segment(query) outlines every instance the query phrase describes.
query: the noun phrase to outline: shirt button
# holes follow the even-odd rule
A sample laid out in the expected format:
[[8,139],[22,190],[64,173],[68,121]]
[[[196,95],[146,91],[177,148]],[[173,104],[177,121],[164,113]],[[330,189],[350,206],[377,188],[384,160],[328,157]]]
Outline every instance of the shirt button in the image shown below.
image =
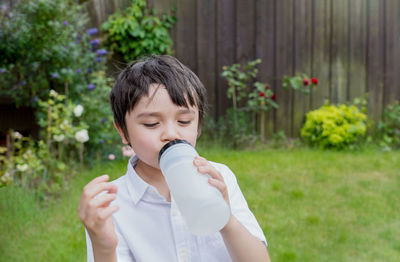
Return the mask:
[[176,217],[177,215],[178,217],[179,212],[178,214],[178,210],[174,209],[172,209],[172,216]]
[[185,262],[189,261],[188,258],[188,250],[186,248],[182,248],[178,250],[178,261],[181,262]]

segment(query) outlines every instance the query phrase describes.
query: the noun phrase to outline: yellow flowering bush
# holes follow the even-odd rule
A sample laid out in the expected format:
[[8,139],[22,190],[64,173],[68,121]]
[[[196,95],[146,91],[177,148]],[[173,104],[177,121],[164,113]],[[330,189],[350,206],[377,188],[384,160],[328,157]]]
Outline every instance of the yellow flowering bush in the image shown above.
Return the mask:
[[367,128],[367,116],[354,105],[330,105],[329,103],[325,103],[322,107],[307,114],[305,123],[301,130],[301,137],[310,144],[314,146],[318,146],[322,148],[327,148],[344,149],[355,144],[361,138],[365,136]]

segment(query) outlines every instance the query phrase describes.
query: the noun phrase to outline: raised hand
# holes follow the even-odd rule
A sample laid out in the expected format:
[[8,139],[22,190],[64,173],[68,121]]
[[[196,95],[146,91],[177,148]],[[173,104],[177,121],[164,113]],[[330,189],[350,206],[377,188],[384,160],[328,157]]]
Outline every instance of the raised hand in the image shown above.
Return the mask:
[[79,216],[86,228],[90,236],[96,261],[98,256],[105,255],[115,254],[115,249],[118,243],[118,239],[114,228],[112,214],[118,210],[118,206],[110,206],[110,204],[116,197],[117,187],[108,181],[110,176],[104,175],[96,178],[91,181],[84,187],[81,198],[78,210],[79,212]]

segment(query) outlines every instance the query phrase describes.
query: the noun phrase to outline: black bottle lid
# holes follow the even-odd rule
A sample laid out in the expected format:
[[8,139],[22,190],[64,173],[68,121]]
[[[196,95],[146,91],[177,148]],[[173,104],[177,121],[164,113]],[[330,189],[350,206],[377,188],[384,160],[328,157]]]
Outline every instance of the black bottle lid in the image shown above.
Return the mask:
[[164,145],[161,149],[159,153],[158,160],[159,162],[160,160],[160,159],[162,155],[167,149],[173,145],[182,143],[186,144],[191,145],[188,141],[180,139],[175,139],[177,140],[173,140]]

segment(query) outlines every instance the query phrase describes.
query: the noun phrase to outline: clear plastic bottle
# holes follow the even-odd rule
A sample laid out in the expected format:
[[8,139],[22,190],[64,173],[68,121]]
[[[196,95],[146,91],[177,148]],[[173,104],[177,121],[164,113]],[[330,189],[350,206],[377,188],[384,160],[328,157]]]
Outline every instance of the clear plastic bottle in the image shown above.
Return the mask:
[[159,157],[159,162],[161,170],[169,187],[171,193],[189,229],[193,234],[200,235],[207,235],[221,230],[228,222],[230,215],[230,209],[219,190],[208,183],[209,175],[201,174],[197,171],[197,167],[193,163],[194,159],[198,154],[192,145],[184,140],[175,140],[168,143],[160,150]]

